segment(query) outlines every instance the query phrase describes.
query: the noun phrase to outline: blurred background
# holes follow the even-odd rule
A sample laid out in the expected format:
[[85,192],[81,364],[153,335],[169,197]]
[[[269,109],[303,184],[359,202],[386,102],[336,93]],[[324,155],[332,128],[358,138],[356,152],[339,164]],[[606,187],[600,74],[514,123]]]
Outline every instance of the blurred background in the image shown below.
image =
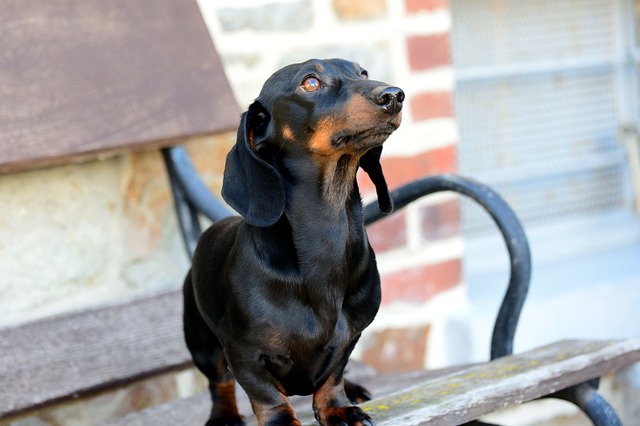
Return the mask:
[[[534,265],[531,289],[514,342],[516,353],[564,338],[640,338],[640,187],[639,124],[640,0],[199,0],[200,9],[241,110],[254,100],[266,78],[283,65],[311,58],[339,57],[359,62],[372,78],[400,86],[407,93],[402,126],[384,146],[383,167],[391,188],[434,173],[457,173],[489,184],[506,198],[523,222],[530,240]],[[161,159],[157,152],[136,152],[102,160],[0,176],[0,325],[14,324],[48,315],[179,286],[189,265],[178,232]],[[508,279],[508,256],[495,226],[477,206],[450,194],[438,194],[423,200],[369,228],[383,280],[383,306],[375,322],[366,333],[353,355],[386,372],[487,360],[493,322]],[[185,142],[209,186],[219,193],[224,156],[236,138],[234,132]],[[568,406],[561,405],[520,415],[519,424],[548,424],[550,416],[576,417]],[[370,182],[359,177],[365,202],[376,197]],[[639,373],[631,369],[624,379],[640,388]],[[35,255],[33,242],[43,241]]]

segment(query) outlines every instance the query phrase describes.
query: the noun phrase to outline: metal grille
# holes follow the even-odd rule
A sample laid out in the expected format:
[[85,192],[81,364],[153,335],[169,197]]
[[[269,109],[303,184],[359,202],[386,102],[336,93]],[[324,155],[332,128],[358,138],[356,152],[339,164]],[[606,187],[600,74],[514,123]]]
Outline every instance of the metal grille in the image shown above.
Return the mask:
[[453,0],[451,4],[453,19],[452,37],[455,67],[460,68],[543,61],[558,60],[580,57],[610,56],[615,42],[614,28],[615,18],[615,1],[611,0]]
[[[612,59],[616,44],[613,1],[543,0],[453,0],[452,5],[453,21],[452,44],[457,83],[455,94],[456,116],[460,130],[459,167],[461,174],[477,178],[493,186],[509,201],[527,225],[621,208],[625,200],[623,180],[624,157],[616,139],[619,122],[619,99],[616,83],[616,62]],[[462,203],[464,232],[478,232],[491,227],[490,223],[478,209]]]

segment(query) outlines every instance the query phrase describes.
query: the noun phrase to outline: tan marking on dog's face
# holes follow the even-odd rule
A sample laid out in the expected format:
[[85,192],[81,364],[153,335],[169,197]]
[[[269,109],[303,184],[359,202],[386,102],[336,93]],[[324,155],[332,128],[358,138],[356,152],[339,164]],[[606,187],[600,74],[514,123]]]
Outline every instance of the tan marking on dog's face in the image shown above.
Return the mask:
[[254,130],[252,129],[250,129],[248,135],[248,140],[250,148],[252,151],[257,152],[257,148],[255,144],[254,134]]
[[290,127],[285,125],[282,130],[282,135],[285,140],[290,141],[294,140],[294,135]]
[[375,126],[379,124],[383,121],[378,107],[374,105],[371,101],[366,99],[361,95],[354,95],[345,106],[343,114],[345,118],[345,127],[349,129],[353,132],[361,131]]
[[331,144],[331,137],[338,131],[339,127],[336,122],[336,119],[327,116],[319,121],[313,134],[308,143],[309,150],[314,154],[318,154],[324,156],[329,156],[336,153]]
[[308,143],[309,150],[314,154],[326,156],[340,155],[350,153],[355,153],[358,147],[352,146],[348,144],[339,148],[333,147],[331,143],[332,137],[338,133],[353,134],[366,130],[381,124],[384,118],[378,107],[361,95],[354,95],[344,107],[331,116],[323,118],[319,121],[313,134]]

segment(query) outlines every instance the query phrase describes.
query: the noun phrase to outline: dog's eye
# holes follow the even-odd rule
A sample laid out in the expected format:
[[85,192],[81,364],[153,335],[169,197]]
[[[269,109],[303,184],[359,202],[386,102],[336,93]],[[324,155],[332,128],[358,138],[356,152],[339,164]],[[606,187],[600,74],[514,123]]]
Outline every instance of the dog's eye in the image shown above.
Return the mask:
[[300,87],[303,91],[308,92],[313,92],[317,90],[321,87],[321,83],[319,79],[313,76],[308,76],[310,77],[305,78]]
[[368,72],[366,70],[362,70],[360,73],[360,78],[364,80],[367,80],[369,77]]

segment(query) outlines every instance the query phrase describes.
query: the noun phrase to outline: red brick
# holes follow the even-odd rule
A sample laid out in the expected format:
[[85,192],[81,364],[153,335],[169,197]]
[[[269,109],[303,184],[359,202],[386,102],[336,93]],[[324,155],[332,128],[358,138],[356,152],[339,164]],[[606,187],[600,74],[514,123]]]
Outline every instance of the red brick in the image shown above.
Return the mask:
[[455,145],[448,145],[443,147],[438,148],[410,157],[383,157],[382,162],[382,167],[388,184],[391,189],[419,178],[435,174],[456,172],[456,149]]
[[339,18],[347,20],[358,20],[374,18],[386,14],[386,4],[385,0],[333,0],[334,9]]
[[[390,189],[393,189],[419,178],[435,174],[444,173],[451,173],[457,171],[456,146],[451,144],[409,157],[391,156],[384,156],[381,161],[386,180]],[[357,176],[358,185],[362,196],[367,198],[376,195],[375,188],[366,174],[361,169]]]
[[395,301],[401,301],[418,303],[426,301],[435,295],[443,291],[453,288],[461,282],[461,259],[453,259],[434,264],[421,265],[411,269],[402,270],[397,272],[386,274],[382,276],[382,302],[383,304]]
[[436,118],[453,117],[453,111],[452,92],[425,92],[412,97],[410,101],[412,114],[414,121],[419,121]]
[[382,372],[388,373],[424,369],[426,351],[430,327],[426,326],[398,329],[387,329],[373,333],[366,341],[362,341],[362,361]]
[[459,204],[458,200],[450,200],[445,202],[424,206],[419,209],[420,222],[421,226],[421,235],[424,240],[433,240],[451,237],[459,234],[461,222]]
[[438,9],[445,8],[449,7],[449,0],[405,0],[405,7],[407,13],[414,13],[424,11],[432,11]]
[[419,36],[411,36],[407,38],[407,45],[410,68],[413,70],[425,70],[430,68],[448,65],[451,63],[450,53],[449,38],[448,34],[437,34],[439,35]]
[[406,212],[398,212],[379,221],[367,227],[367,232],[371,245],[376,253],[380,253],[401,247],[406,245],[407,241],[406,216]]

